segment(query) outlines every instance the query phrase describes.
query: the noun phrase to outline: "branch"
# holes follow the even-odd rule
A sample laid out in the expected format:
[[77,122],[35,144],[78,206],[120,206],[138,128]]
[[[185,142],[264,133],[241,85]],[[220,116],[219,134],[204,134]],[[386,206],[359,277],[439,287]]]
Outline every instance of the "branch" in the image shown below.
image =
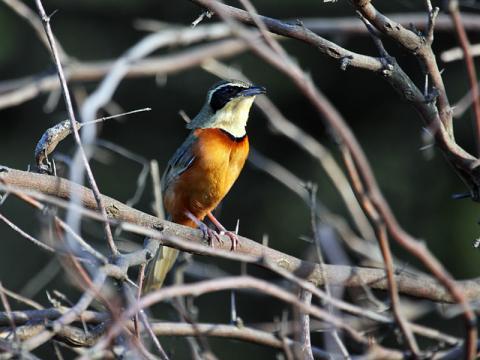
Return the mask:
[[[378,219],[371,217],[371,221],[384,223],[389,232],[397,242],[424,264],[428,269],[445,287],[463,308],[467,334],[467,344],[469,359],[474,357],[477,335],[476,326],[476,318],[464,294],[451,276],[442,265],[429,251],[423,244],[419,242],[401,228],[379,188],[370,166],[363,151],[354,135],[340,114],[298,66],[290,61],[281,61],[272,50],[264,44],[253,40],[251,32],[239,25],[238,21],[251,24],[251,16],[247,13],[211,0],[191,0],[214,12],[230,25],[235,34],[247,42],[255,53],[289,77],[311,102],[319,113],[331,127],[338,139],[348,150],[351,155],[361,180],[365,185],[365,192],[379,217]],[[439,92],[439,108],[440,118],[446,129],[447,134],[453,141],[453,131],[451,127],[451,111],[440,74],[430,44],[423,47],[418,35],[405,29],[400,24],[392,24],[390,20],[381,14],[372,6],[368,0],[354,2],[364,17],[380,31],[384,32],[413,53],[418,53]],[[265,22],[270,31],[275,32],[276,21],[272,22],[270,18],[265,18]],[[389,72],[393,68],[386,58],[382,57],[382,63],[386,65],[384,72]],[[431,15],[432,25],[435,16]]]
[[[360,35],[368,35],[368,30],[358,21],[358,17],[348,16],[347,17],[325,18],[306,18],[300,19],[304,26],[318,34],[325,34]],[[392,20],[406,27],[412,27],[419,30],[427,30],[427,24],[424,13],[393,13],[388,15]],[[464,14],[462,17],[463,23],[467,31],[477,32],[480,31],[480,16],[476,14]],[[436,22],[435,30],[445,32],[454,30],[454,27],[448,15],[442,14],[437,17]],[[293,20],[285,22],[295,22]]]
[[[357,342],[366,346],[370,344],[365,336],[319,307],[311,305],[307,305],[298,300],[296,296],[282,289],[263,280],[259,280],[248,276],[239,276],[235,277],[229,277],[216,280],[210,280],[192,284],[178,285],[162,288],[146,295],[139,302],[132,305],[125,311],[120,319],[113,323],[108,334],[101,339],[82,359],[87,359],[89,354],[92,354],[102,350],[107,346],[111,339],[117,335],[121,330],[124,323],[130,319],[135,313],[156,303],[180,296],[199,296],[208,293],[234,289],[254,289],[268,295],[290,304],[294,306],[303,312],[328,322],[343,330]],[[397,351],[393,351],[383,348],[382,349],[397,357],[401,354]]]
[[100,196],[100,191],[94,177],[76,125],[77,121],[66,80],[55,39],[50,24],[50,17],[47,16],[41,0],[36,0],[36,4],[41,17],[51,50],[52,55],[57,71],[62,90],[63,95],[69,118],[70,124],[77,147],[77,153],[81,162],[77,165],[82,165],[71,169],[71,173],[72,179],[83,179],[83,169],[86,172],[89,183],[93,190],[94,195],[101,213],[104,218],[104,229],[108,245],[114,255],[119,254],[114,242],[112,232],[108,222],[105,207]]
[[[273,18],[259,15],[258,19],[263,22],[268,30],[276,34],[292,38],[316,47],[319,51],[341,62],[348,60],[348,65],[353,67],[375,71],[380,71],[384,68],[381,59],[356,53],[348,50],[316,34],[307,28],[300,22],[297,24],[289,24]],[[222,11],[238,21],[248,24],[254,25],[255,21],[248,12],[234,7],[218,3],[217,5]],[[209,8],[209,1],[203,0],[189,0],[192,2],[205,8]]]
[[[39,322],[52,321],[56,320],[72,309],[64,307],[57,307],[59,308],[38,309],[34,310],[12,311],[10,315],[17,326],[25,325],[32,322]],[[99,324],[110,319],[110,315],[107,313],[91,311],[84,311],[79,315],[73,321],[82,321],[94,324]],[[7,314],[3,312],[0,312],[0,326],[9,326],[9,320]]]
[[[239,54],[247,49],[247,45],[241,41],[234,39],[216,41],[211,44],[196,46],[173,55],[161,56],[153,56],[149,58],[143,59],[131,64],[126,76],[132,78],[171,74],[193,67],[197,66],[207,59],[212,58],[226,58]],[[56,75],[46,74],[39,74],[15,80],[0,82],[0,109],[6,108],[20,104],[34,98],[42,93],[58,89],[60,85]],[[79,62],[74,62],[68,65],[65,69],[66,80],[70,82],[98,80],[108,73],[115,61],[107,61]]]
[[[402,46],[408,51],[416,56],[424,66],[429,76],[431,77],[432,83],[438,93],[438,105],[440,118],[449,136],[453,138],[452,113],[446,93],[445,87],[430,43],[426,37],[404,27],[381,13],[372,5],[370,0],[354,0],[353,3],[358,10],[376,29]],[[434,25],[432,20],[431,28]]]
[[[70,120],[67,119],[46,130],[37,144],[35,148],[35,156],[37,168],[42,171],[53,173],[50,168],[50,164],[48,164],[48,157],[55,149],[61,141],[62,141],[73,132]],[[75,126],[78,130],[87,125],[91,125],[111,119],[145,111],[150,111],[152,108],[144,108],[100,118],[90,122],[76,122]]]
[[476,134],[477,154],[480,154],[480,90],[477,81],[477,75],[471,47],[467,34],[462,21],[462,17],[460,13],[458,1],[456,0],[449,0],[449,11],[457,34],[458,40],[461,46],[463,53],[471,92],[471,96],[473,107],[474,118]]
[[[443,51],[440,56],[441,60],[445,63],[447,63],[463,59],[464,57],[464,52],[461,47],[454,47],[454,48],[447,50]],[[471,56],[474,57],[480,56],[480,44],[473,44],[475,45],[470,45],[469,49],[470,49]],[[464,20],[464,16],[462,16],[462,21],[463,19]],[[463,21],[464,27],[465,27],[464,21]]]
[[[427,126],[435,130],[434,134],[437,144],[462,179],[470,188],[472,200],[480,201],[480,174],[475,168],[477,167],[476,158],[457,145],[453,139],[453,129],[451,125],[451,109],[445,96],[441,94],[442,100],[438,111],[433,100],[426,98],[409,77],[400,67],[392,56],[387,59],[355,54],[326,40],[307,29],[303,25],[296,25],[285,23],[279,20],[260,16],[269,31],[301,41],[314,46],[327,56],[340,61],[342,69],[351,66],[371,70],[381,75],[397,92],[401,97],[412,105],[419,113]],[[389,28],[399,28],[408,35],[410,47],[416,49],[422,45],[423,55],[427,68],[434,78],[433,84],[438,92],[445,93],[443,83],[430,46],[426,46],[423,38],[404,28],[399,24],[391,21],[382,15],[382,24]],[[248,24],[254,23],[248,12],[219,3],[215,3],[226,15],[238,21]],[[189,0],[198,5],[208,9],[210,1],[206,0]],[[365,18],[370,19],[364,14]]]
[[[193,324],[185,323],[161,322],[151,322],[151,326],[153,333],[157,336],[205,336],[230,339],[234,339],[279,349],[283,349],[283,341],[276,336],[275,334],[246,326],[239,327],[235,325],[200,323]],[[66,326],[56,335],[56,339],[71,345],[76,346],[89,347],[94,345],[107,329],[104,325],[99,325],[87,333],[73,326]],[[17,323],[18,326],[17,331],[19,340],[24,341],[36,335],[42,331],[43,326],[31,323],[27,325]],[[33,313],[29,322],[37,322],[49,319]],[[327,353],[317,348],[312,348],[314,355],[322,357],[326,357]],[[102,313],[95,313],[89,312],[96,317],[93,320],[103,319],[99,324],[108,318]],[[8,335],[11,330],[7,329],[0,332],[0,338]],[[286,338],[287,345],[292,346],[296,344],[293,340]],[[126,324],[128,329],[132,332],[134,325],[130,322]],[[56,313],[56,309],[48,309]],[[86,322],[95,324],[96,322],[86,321]]]
[[[325,265],[321,267],[316,264],[302,260],[267,247],[247,238],[239,236],[240,247],[232,255],[246,255],[264,260],[308,280],[319,286],[327,282],[332,285],[341,284],[348,287],[358,287],[365,284],[375,289],[386,290],[387,286],[384,270],[380,269],[344,266],[340,265]],[[90,189],[61,178],[43,174],[37,174],[8,168],[0,167],[0,191],[23,191],[44,201],[52,201],[41,194],[67,200],[71,191],[79,194],[83,206],[88,209],[97,210],[97,205]],[[185,244],[181,246],[177,243],[174,247],[184,251],[194,252],[186,244],[196,245],[206,243],[201,231],[166,221],[132,208],[108,196],[102,195],[109,219],[114,223],[118,224],[123,222],[157,230],[166,238],[173,237],[185,240]],[[395,279],[399,287],[399,291],[403,294],[440,302],[454,302],[452,297],[438,282],[427,276],[402,271],[395,274]],[[468,299],[480,298],[480,283],[475,280],[457,282]],[[229,244],[226,237],[224,243],[217,246],[218,249],[229,250]],[[204,254],[197,248],[196,253]],[[160,242],[166,243],[167,239]],[[173,246],[171,241],[168,246]]]

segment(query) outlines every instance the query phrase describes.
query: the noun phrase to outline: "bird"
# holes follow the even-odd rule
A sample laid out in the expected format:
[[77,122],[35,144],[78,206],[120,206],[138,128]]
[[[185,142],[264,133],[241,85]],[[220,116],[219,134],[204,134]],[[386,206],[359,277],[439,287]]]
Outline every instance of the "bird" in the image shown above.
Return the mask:
[[[267,93],[265,88],[241,80],[230,80],[217,83],[208,90],[205,102],[200,111],[186,126],[191,132],[169,161],[163,174],[161,181],[164,208],[168,219],[173,222],[194,228],[200,228],[213,247],[215,240],[220,241],[219,233],[207,227],[203,221],[207,216],[221,233],[226,234],[232,241],[231,249],[235,250],[238,243],[238,237],[225,229],[212,213],[229,191],[237,179],[246,161],[249,151],[249,143],[246,128],[250,110],[256,96]],[[145,294],[161,287],[167,274],[172,267],[180,251],[170,247],[160,246],[154,257],[147,266],[143,290]]]

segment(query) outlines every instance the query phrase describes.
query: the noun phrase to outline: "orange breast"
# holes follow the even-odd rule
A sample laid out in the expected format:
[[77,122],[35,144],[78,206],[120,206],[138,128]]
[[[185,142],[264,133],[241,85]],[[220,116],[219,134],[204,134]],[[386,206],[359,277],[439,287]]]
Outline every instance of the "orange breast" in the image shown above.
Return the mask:
[[193,145],[192,152],[195,156],[195,160],[190,168],[180,175],[166,191],[164,198],[165,207],[174,222],[193,227],[197,226],[184,214],[188,211],[195,215],[198,219],[203,220],[207,213],[215,208],[228,192],[238,177],[248,156],[249,149],[248,136],[241,139],[235,139],[220,129],[196,129],[194,133],[198,139]]

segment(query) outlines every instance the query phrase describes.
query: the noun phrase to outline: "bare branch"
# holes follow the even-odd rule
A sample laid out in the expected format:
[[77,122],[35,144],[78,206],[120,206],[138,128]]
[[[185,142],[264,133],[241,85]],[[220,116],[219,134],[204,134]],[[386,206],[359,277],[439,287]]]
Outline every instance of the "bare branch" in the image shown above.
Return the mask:
[[[158,56],[154,56],[140,60],[131,65],[126,75],[128,78],[162,75],[175,73],[188,68],[197,66],[207,59],[212,58],[227,58],[243,52],[247,47],[242,41],[230,39],[228,40],[223,40],[210,44],[197,46],[174,55]],[[12,81],[0,82],[0,109],[20,104],[33,98],[44,92],[51,91],[58,89],[60,85],[56,75],[42,75],[35,75]],[[103,77],[113,65],[113,61],[96,61],[94,62],[76,62],[69,64],[65,71],[65,75],[68,81],[88,81],[97,80]]]
[[[360,343],[367,344],[368,340],[362,335],[327,312],[315,306],[305,304],[301,302],[292,294],[265,281],[245,276],[239,276],[215,280],[211,280],[192,284],[171,286],[160,289],[145,296],[136,304],[125,312],[121,320],[112,325],[110,333],[96,344],[90,351],[90,353],[102,350],[113,336],[117,335],[122,328],[122,324],[137,312],[144,308],[173,297],[190,295],[199,296],[206,293],[232,289],[252,288],[291,304],[298,308],[302,311],[311,315],[329,322],[348,333],[353,339]],[[398,356],[398,352],[389,350],[394,354]]]
[[[301,41],[316,47],[319,51],[331,57],[340,61],[348,58],[350,66],[375,71],[381,71],[383,67],[381,60],[374,57],[358,54],[343,48],[334,43],[319,36],[301,24],[288,24],[279,20],[259,15],[258,19],[260,19],[271,32]],[[216,5],[225,13],[239,21],[252,25],[256,23],[248,12],[223,4],[217,3]],[[205,0],[189,0],[205,8],[209,8],[209,1]]]
[[4,222],[11,228],[22,236],[41,248],[50,252],[55,253],[55,249],[54,249],[48,245],[44,244],[44,243],[25,232],[7,218],[2,214],[0,212],[0,219]]
[[465,29],[462,22],[462,17],[459,9],[458,0],[449,0],[449,11],[453,22],[455,26],[456,33],[463,52],[471,93],[472,104],[473,104],[474,121],[476,133],[477,152],[480,156],[480,89],[478,83],[477,74],[473,60],[473,56],[469,40]]
[[[460,60],[464,58],[464,52],[462,48],[460,47],[455,47],[453,48],[445,51],[441,53],[440,57],[442,61],[446,63],[455,61]],[[480,44],[473,44],[475,45],[470,45],[470,52],[472,57],[475,57],[480,56]],[[464,20],[463,24],[465,28]],[[463,16],[462,19],[463,21]]]
[[76,305],[52,323],[49,327],[52,330],[45,330],[36,335],[22,344],[25,349],[32,350],[41,345],[53,337],[55,333],[61,330],[63,326],[71,323],[81,314],[86,310],[94,298],[105,281],[107,274],[100,271],[93,283],[93,287],[87,290],[82,296]]
[[[46,130],[37,144],[35,150],[35,157],[38,168],[44,170],[49,170],[45,163],[49,155],[53,152],[60,142],[73,132],[71,126],[71,121],[67,119]],[[140,112],[149,111],[152,109],[148,108],[143,108],[105,117],[100,118],[88,123],[83,122],[83,123],[76,122],[75,124],[77,131],[86,125],[90,125],[116,118]]]
[[[83,179],[83,168],[84,165],[89,182],[92,188],[101,213],[104,218],[104,228],[108,244],[113,254],[116,255],[118,251],[114,243],[111,229],[107,219],[107,214],[104,205],[100,196],[100,192],[97,185],[90,167],[87,156],[82,144],[78,130],[76,126],[77,122],[70,95],[54,36],[50,24],[50,17],[46,15],[43,5],[41,0],[36,0],[36,4],[41,17],[50,46],[54,62],[56,67],[69,117],[71,124],[70,128],[73,130],[74,138],[78,148],[78,152],[83,164],[83,166],[76,167],[72,170],[72,180],[81,183]],[[75,194],[72,194],[72,198],[75,199]]]
[[[230,252],[228,240],[214,249],[207,246],[202,246],[202,254],[212,254],[217,250],[224,249],[225,256],[238,257],[245,261],[264,258],[268,262],[319,285],[323,285],[322,278],[332,284],[342,284],[346,286],[360,286],[364,283],[373,288],[385,290],[387,288],[383,269],[364,268],[335,265],[324,265],[324,268],[266,247],[252,240],[239,236],[240,245],[235,253]],[[69,203],[58,199],[68,199],[70,192],[74,191],[80,194],[83,206],[89,209],[97,210],[97,206],[91,190],[77,184],[71,183],[67,180],[47,175],[30,173],[22,171],[0,167],[0,190],[17,191],[24,192],[36,197],[40,200],[53,203],[58,206],[68,207]],[[136,224],[138,233],[143,228],[143,235],[157,237],[159,233],[162,238],[161,243],[187,251],[193,252],[191,245],[198,246],[204,242],[201,231],[169,222],[129,207],[120,202],[109,197],[103,196],[109,216],[113,223],[125,223],[125,228],[129,224]],[[399,291],[409,295],[441,302],[450,302],[454,301],[451,295],[440,286],[438,282],[428,277],[403,271],[394,275],[399,286]],[[480,283],[475,280],[456,282],[468,299],[474,299],[480,296]],[[85,215],[101,221],[98,213],[76,208]],[[171,240],[179,237],[185,240],[180,248],[180,243]],[[148,228],[157,230],[157,232],[147,232]],[[200,249],[196,247],[195,252],[199,253]]]
[[[365,155],[352,132],[338,112],[316,87],[310,79],[297,66],[281,61],[263,44],[253,41],[252,36],[249,31],[241,27],[236,20],[250,23],[252,18],[240,10],[209,0],[192,0],[213,11],[231,26],[236,35],[245,40],[255,52],[282,72],[288,75],[297,86],[312,103],[319,112],[328,122],[342,143],[347,147],[362,178],[361,181],[365,183],[366,191],[380,217],[395,240],[421,261],[448,290],[459,304],[463,306],[467,332],[468,353],[472,359],[475,353],[477,333],[475,322],[476,318],[470,307],[464,294],[440,262],[430,253],[426,247],[403,230],[397,222],[378,186]],[[398,24],[392,24],[390,20],[378,12],[368,0],[354,2],[364,17],[380,31],[387,34],[406,48],[413,52],[418,52],[440,94],[439,109],[440,117],[452,138],[454,133],[451,128],[451,112],[441,77],[432,51],[430,46],[418,48],[423,43],[417,34],[405,29]],[[271,31],[275,31],[276,21],[270,26],[268,18],[263,20]]]

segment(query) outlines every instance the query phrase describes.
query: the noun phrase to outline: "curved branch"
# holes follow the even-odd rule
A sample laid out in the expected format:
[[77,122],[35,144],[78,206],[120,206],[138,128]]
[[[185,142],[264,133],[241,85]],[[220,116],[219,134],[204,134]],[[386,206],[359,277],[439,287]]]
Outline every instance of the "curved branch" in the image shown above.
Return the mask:
[[[316,47],[319,51],[341,62],[342,67],[346,65],[362,69],[374,71],[381,71],[383,67],[382,59],[353,52],[342,47],[318,35],[309,29],[305,27],[303,23],[299,20],[296,24],[292,24],[268,17],[259,15],[259,19],[265,24],[268,30],[276,34],[298,40]],[[236,20],[246,24],[255,25],[255,21],[248,12],[242,10],[234,7],[218,3],[217,6]],[[209,1],[201,0],[189,0],[192,2],[205,8],[209,8]]]

